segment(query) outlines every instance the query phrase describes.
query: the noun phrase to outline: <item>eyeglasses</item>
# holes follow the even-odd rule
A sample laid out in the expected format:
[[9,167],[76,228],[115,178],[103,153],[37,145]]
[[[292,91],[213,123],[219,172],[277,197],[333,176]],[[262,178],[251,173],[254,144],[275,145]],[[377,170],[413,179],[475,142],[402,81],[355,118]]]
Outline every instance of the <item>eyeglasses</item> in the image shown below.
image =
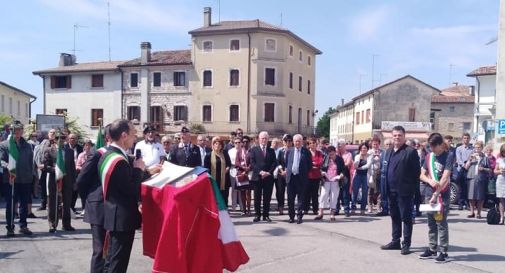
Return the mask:
[[234,144],[241,144],[241,142],[234,142]]
[[164,141],[163,144],[170,144],[170,142],[168,141]]

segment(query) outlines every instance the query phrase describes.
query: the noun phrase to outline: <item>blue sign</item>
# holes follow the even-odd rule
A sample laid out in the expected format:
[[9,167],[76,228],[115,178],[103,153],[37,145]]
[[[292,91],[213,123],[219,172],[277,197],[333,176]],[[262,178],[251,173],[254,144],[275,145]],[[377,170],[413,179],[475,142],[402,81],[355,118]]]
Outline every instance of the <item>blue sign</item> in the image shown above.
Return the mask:
[[497,120],[497,131],[498,131],[497,133],[501,135],[505,135],[505,119],[501,119]]

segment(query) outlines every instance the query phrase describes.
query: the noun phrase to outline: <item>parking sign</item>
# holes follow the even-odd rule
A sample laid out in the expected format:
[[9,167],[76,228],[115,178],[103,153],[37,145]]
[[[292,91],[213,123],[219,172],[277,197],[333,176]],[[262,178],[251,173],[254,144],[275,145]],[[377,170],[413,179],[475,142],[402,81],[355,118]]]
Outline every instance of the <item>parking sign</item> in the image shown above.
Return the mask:
[[501,119],[497,120],[497,133],[500,135],[505,135],[505,119]]

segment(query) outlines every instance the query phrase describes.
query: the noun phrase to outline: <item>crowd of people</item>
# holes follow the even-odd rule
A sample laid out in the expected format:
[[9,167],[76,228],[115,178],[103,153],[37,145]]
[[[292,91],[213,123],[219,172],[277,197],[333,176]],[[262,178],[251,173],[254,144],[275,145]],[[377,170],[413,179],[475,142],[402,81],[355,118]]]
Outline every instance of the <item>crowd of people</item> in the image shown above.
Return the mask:
[[[139,227],[141,209],[137,208],[139,182],[160,170],[163,161],[187,167],[205,167],[215,180],[230,211],[238,211],[243,218],[251,216],[253,222],[272,222],[271,211],[276,210],[280,216],[287,211],[289,223],[302,224],[304,218],[312,212],[314,220],[322,221],[328,213],[329,221],[335,221],[342,209],[344,217],[363,216],[392,216],[392,241],[380,248],[387,250],[399,250],[405,255],[410,253],[412,231],[415,218],[421,215],[420,205],[424,203],[440,206],[437,210],[427,213],[429,232],[429,246],[420,258],[436,257],[439,262],[447,258],[449,230],[447,220],[450,204],[450,182],[455,182],[459,187],[458,210],[469,209],[468,217],[481,218],[488,189],[493,188],[499,207],[500,223],[504,224],[505,192],[505,144],[501,146],[499,153],[495,155],[492,146],[476,141],[471,145],[469,133],[462,134],[462,144],[454,145],[452,137],[434,133],[424,142],[406,139],[405,129],[399,125],[392,129],[392,138],[384,140],[374,137],[358,146],[356,150],[349,150],[345,139],[332,146],[327,139],[286,134],[279,138],[272,138],[264,131],[253,137],[238,129],[226,137],[197,135],[194,142],[189,128],[184,127],[174,136],[160,136],[154,126],[145,127],[142,140],[136,142],[136,134],[131,123],[121,119],[106,127],[107,148],[95,149],[92,141],[86,140],[79,144],[79,136],[66,130],[60,133],[52,129],[44,136],[36,131],[26,141],[23,136],[23,125],[18,122],[13,123],[10,134],[16,145],[18,153],[15,176],[8,171],[10,139],[5,139],[0,145],[0,158],[2,162],[2,193],[7,204],[6,208],[7,236],[14,236],[14,213],[19,219],[19,233],[31,235],[26,218],[37,217],[32,211],[32,197],[39,197],[42,205],[36,210],[48,210],[49,233],[55,232],[61,216],[63,231],[75,231],[71,224],[71,213],[84,215],[84,220],[91,225],[93,240],[92,272],[102,272],[104,268],[119,268],[119,272],[125,271],[135,229]],[[65,177],[57,182],[57,156],[62,151]],[[116,189],[118,180],[128,180],[132,190]],[[103,245],[107,239],[111,245],[107,262],[103,258]],[[80,195],[83,211],[77,211],[75,205]],[[277,206],[270,206],[274,187]]]

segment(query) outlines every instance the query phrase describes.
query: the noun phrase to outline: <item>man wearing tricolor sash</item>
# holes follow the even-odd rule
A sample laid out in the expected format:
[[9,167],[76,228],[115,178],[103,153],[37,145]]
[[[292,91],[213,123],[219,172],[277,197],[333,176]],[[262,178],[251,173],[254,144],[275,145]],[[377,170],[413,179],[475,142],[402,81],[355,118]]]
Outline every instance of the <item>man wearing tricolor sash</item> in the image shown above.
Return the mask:
[[145,165],[142,159],[138,159],[134,161],[129,158],[126,151],[131,148],[136,138],[136,130],[130,121],[120,119],[113,122],[110,127],[109,131],[112,142],[109,146],[108,151],[103,154],[98,163],[98,171],[102,186],[104,201],[104,227],[107,232],[106,238],[104,243],[105,266],[108,272],[114,273],[119,272],[126,272],[128,265],[133,242],[136,229],[140,228],[141,224],[141,216],[138,206],[140,198],[140,184],[144,176]]
[[[447,218],[449,212],[450,198],[450,193],[449,188],[450,182],[450,178],[455,159],[453,154],[448,152],[448,147],[444,142],[443,136],[438,133],[432,133],[428,139],[429,144],[432,152],[427,155],[421,172],[420,179],[431,186],[431,190],[426,194],[425,199],[433,206],[440,204],[440,210],[435,212],[428,213],[429,241],[429,248],[419,256],[423,259],[436,258],[436,262],[444,262],[448,256],[447,253],[449,241],[449,234]],[[439,255],[437,257],[437,251],[439,251]]]

